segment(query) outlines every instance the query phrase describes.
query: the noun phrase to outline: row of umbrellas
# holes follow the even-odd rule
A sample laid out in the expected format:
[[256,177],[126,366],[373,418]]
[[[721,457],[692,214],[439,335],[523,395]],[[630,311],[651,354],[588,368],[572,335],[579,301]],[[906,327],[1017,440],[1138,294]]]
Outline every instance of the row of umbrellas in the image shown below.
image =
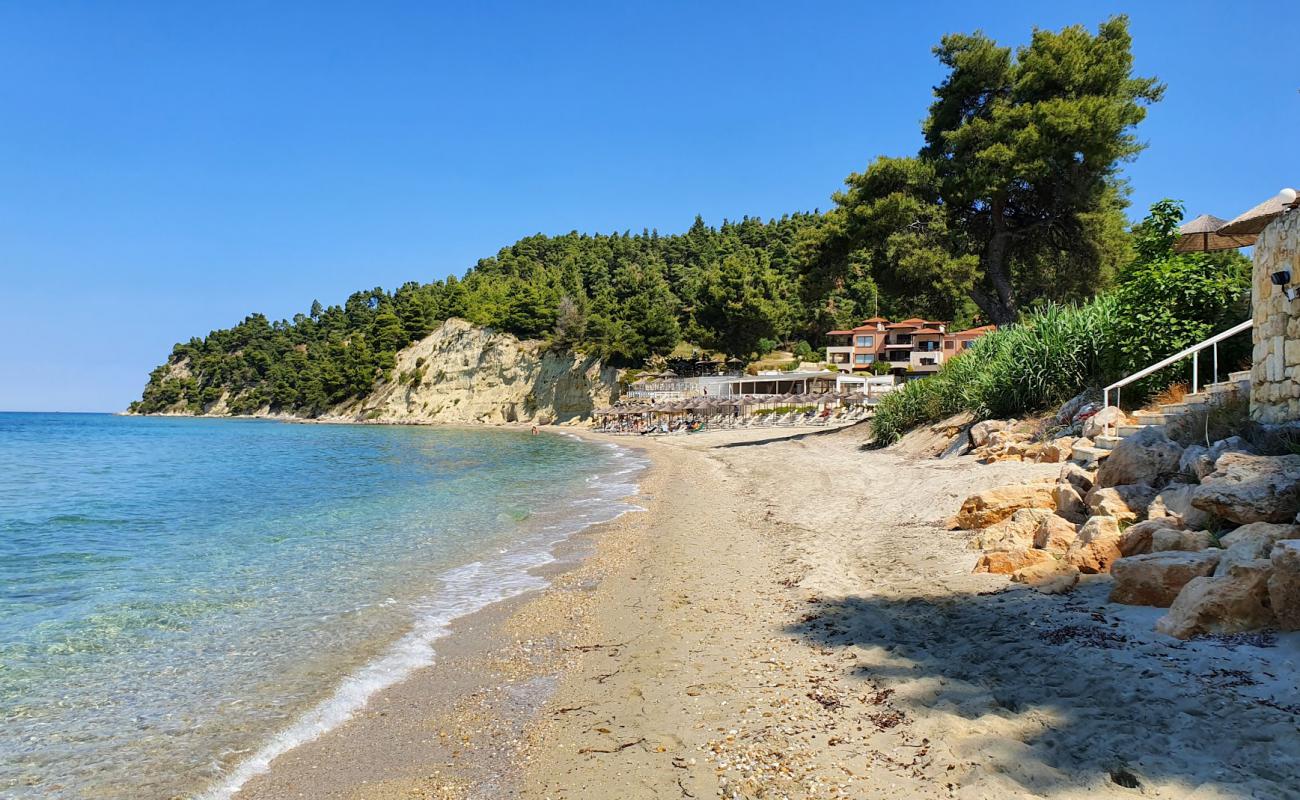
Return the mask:
[[1180,227],[1180,236],[1174,246],[1175,252],[1206,252],[1233,249],[1254,245],[1259,235],[1273,219],[1290,209],[1296,207],[1298,197],[1294,189],[1284,189],[1276,195],[1264,201],[1230,221],[1208,214],[1201,215]]
[[867,402],[867,395],[857,392],[842,395],[823,393],[792,394],[773,396],[755,396],[751,395],[723,398],[700,397],[667,404],[636,404],[598,409],[594,413],[599,416],[628,416],[646,413],[679,413],[687,411],[728,411],[761,405],[781,405],[831,403],[837,400],[848,404]]

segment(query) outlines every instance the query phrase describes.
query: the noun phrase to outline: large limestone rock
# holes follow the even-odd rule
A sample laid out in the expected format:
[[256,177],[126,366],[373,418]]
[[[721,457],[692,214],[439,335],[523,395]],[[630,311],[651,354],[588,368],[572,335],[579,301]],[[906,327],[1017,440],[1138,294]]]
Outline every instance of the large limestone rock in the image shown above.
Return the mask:
[[1268,589],[1271,606],[1275,614],[1280,628],[1291,631],[1300,630],[1300,539],[1277,541],[1271,553],[1272,574],[1268,581]]
[[1072,454],[1075,437],[1059,437],[1040,445],[1037,459],[1039,463],[1056,463],[1068,461]]
[[1070,462],[1063,466],[1058,477],[1058,482],[1065,481],[1074,486],[1081,496],[1086,494],[1094,486],[1094,474],[1077,463]]
[[1270,557],[1276,543],[1300,535],[1300,528],[1291,524],[1278,524],[1258,522],[1245,525],[1223,536],[1220,542],[1225,549],[1216,574],[1226,574],[1232,565]]
[[1155,532],[1170,528],[1181,529],[1181,523],[1175,518],[1167,517],[1158,519],[1140,522],[1130,526],[1123,531],[1119,545],[1121,552],[1125,557],[1152,552],[1153,548],[1153,537]]
[[1267,558],[1276,543],[1281,540],[1295,538],[1300,535],[1300,527],[1295,524],[1281,524],[1258,522],[1244,525],[1222,536],[1221,540],[1225,548],[1247,548],[1258,558]]
[[1068,520],[1056,515],[1050,515],[1043,519],[1035,534],[1033,546],[1055,553],[1065,553],[1077,538],[1078,526]]
[[460,319],[449,319],[427,336],[398,352],[392,379],[378,384],[367,397],[332,408],[327,418],[389,422],[489,423],[528,422],[566,422],[588,418],[594,407],[607,406],[618,397],[617,370],[603,365],[597,358],[550,349],[541,341],[521,340],[509,334],[477,326]]
[[1122,558],[1113,563],[1111,572],[1114,582],[1109,601],[1124,604],[1169,607],[1187,583],[1196,578],[1212,575],[1219,561],[1220,550],[1205,550],[1200,552],[1171,551],[1153,553]]
[[1113,517],[1095,516],[1089,519],[1080,530],[1076,541],[1071,544],[1065,555],[1065,563],[1075,567],[1085,574],[1095,574],[1108,572],[1112,564],[1122,556],[1119,546],[1121,534],[1117,521]]
[[1084,499],[1092,515],[1108,516],[1113,517],[1123,523],[1136,521],[1146,517],[1147,510],[1157,492],[1149,486],[1144,484],[1121,485],[1104,488],[1095,487]]
[[1185,448],[1180,458],[1178,472],[1186,478],[1198,481],[1213,471],[1213,464],[1214,458],[1209,455],[1208,448],[1198,444],[1194,444]]
[[1081,432],[1082,436],[1092,439],[1103,434],[1108,427],[1111,434],[1115,434],[1115,429],[1118,425],[1123,424],[1127,421],[1127,417],[1118,407],[1110,406],[1100,410],[1083,420]]
[[1006,430],[1012,423],[1004,420],[984,420],[973,424],[969,432],[972,448],[981,448],[989,445],[993,433]]
[[1243,524],[1261,521],[1278,523],[1292,521],[1300,509],[1300,455],[1276,456],[1262,456],[1227,451],[1216,462],[1214,472],[1204,478],[1192,495],[1192,504],[1197,508],[1227,520]]
[[1163,429],[1155,427],[1147,427],[1126,438],[1117,445],[1099,469],[1097,476],[1097,485],[1103,487],[1138,484],[1163,485],[1168,479],[1178,473],[1183,448],[1168,438]]
[[1182,639],[1203,633],[1226,634],[1256,629],[1275,624],[1276,619],[1271,608],[1268,583],[1273,568],[1269,560],[1257,560],[1244,564],[1234,565],[1226,576],[1196,577],[1188,582],[1172,603],[1167,614],[1156,623],[1156,631]]
[[1053,495],[1056,505],[1056,511],[1060,516],[1075,522],[1082,523],[1090,514],[1088,508],[1076,487],[1067,481],[1062,480],[1057,482],[1053,490]]
[[1183,475],[1200,481],[1213,472],[1218,458],[1228,452],[1237,452],[1250,453],[1251,449],[1248,443],[1238,435],[1214,442],[1209,448],[1199,445],[1192,445],[1186,448],[1180,460],[1179,470]]
[[1202,529],[1208,527],[1212,521],[1212,516],[1192,505],[1192,499],[1196,486],[1189,484],[1175,483],[1168,486],[1158,492],[1147,509],[1147,519],[1156,519],[1172,517],[1181,521],[1183,528]]
[[1079,569],[1054,559],[1050,561],[1042,561],[1017,569],[1011,576],[1011,581],[1025,584],[1038,591],[1047,594],[1061,594],[1072,590],[1079,580]]
[[1215,540],[1209,531],[1194,531],[1169,528],[1163,528],[1153,531],[1151,548],[1152,552],[1173,551],[1200,551],[1215,546]]
[[1053,483],[1034,483],[1009,485],[983,491],[970,496],[964,501],[958,513],[951,522],[951,527],[966,529],[981,529],[997,523],[1014,515],[1016,511],[1027,508],[1054,510],[1055,502],[1052,492]]
[[1054,516],[1051,510],[1034,508],[1019,509],[1009,518],[984,529],[971,540],[971,549],[998,550],[1010,550],[1033,547],[1036,535],[1043,521]]
[[987,552],[982,555],[973,570],[974,573],[984,573],[1006,575],[1010,575],[1026,567],[1036,564],[1051,562],[1055,562],[1054,557],[1045,551],[1031,548],[1022,548],[1014,550],[994,551]]

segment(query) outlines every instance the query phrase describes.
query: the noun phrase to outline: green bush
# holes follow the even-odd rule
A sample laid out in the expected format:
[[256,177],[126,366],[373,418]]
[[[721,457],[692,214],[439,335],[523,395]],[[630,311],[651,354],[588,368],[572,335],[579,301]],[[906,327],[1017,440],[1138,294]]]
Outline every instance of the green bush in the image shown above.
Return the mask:
[[[1117,288],[1080,307],[1047,305],[1023,316],[1019,324],[994,331],[978,339],[970,349],[946,362],[933,377],[912,381],[877,404],[872,428],[878,445],[891,443],[913,428],[966,410],[979,417],[1006,417],[1049,409],[1083,391],[1095,391],[1249,317],[1250,263],[1238,253],[1177,255],[1171,251],[1182,209],[1171,201],[1160,201],[1135,232],[1140,257],[1126,269]],[[1159,389],[1190,376],[1190,361],[1183,361],[1123,389],[1123,400],[1131,408]],[[1220,344],[1220,378],[1242,358],[1250,340],[1243,335]],[[1209,368],[1202,359],[1202,375],[1209,381]]]

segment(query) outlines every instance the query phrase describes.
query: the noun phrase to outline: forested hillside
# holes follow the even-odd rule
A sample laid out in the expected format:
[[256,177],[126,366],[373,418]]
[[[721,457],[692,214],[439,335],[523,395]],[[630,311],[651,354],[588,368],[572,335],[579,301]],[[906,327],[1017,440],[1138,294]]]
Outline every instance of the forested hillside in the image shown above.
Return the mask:
[[818,345],[825,331],[874,315],[1010,323],[1036,303],[1084,301],[1106,287],[1133,252],[1124,214],[1126,189],[1118,167],[1142,149],[1133,131],[1163,89],[1154,79],[1134,77],[1127,21],[1117,16],[1092,33],[1079,26],[1034,33],[1029,44],[1013,52],[979,34],[946,36],[934,53],[948,70],[922,127],[923,146],[914,158],[876,158],[864,172],[850,175],[829,212],[798,213],[767,221],[747,217],[712,228],[698,217],[684,234],[533,235],[477,263],[463,278],[354,293],[342,306],[313,303],[310,311],[276,323],[257,313],[237,325],[176,346],[167,364],[156,369],[133,411],[147,413],[182,406],[195,413],[224,395],[233,414],[265,408],[312,414],[365,392],[392,370],[395,352],[452,316],[602,358],[607,364],[636,365],[683,342],[744,359],[788,340]]

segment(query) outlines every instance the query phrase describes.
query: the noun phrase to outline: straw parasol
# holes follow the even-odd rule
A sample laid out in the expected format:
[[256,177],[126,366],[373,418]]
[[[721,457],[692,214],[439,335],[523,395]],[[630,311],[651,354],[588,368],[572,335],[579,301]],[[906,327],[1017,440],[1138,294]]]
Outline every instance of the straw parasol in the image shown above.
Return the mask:
[[1215,232],[1220,235],[1249,237],[1250,244],[1254,244],[1256,238],[1272,220],[1293,206],[1296,200],[1294,190],[1285,190],[1264,201],[1230,221]]
[[1219,232],[1228,223],[1223,219],[1207,214],[1203,214],[1181,226],[1179,230],[1180,234],[1174,245],[1174,251],[1180,253],[1209,252],[1233,249],[1253,245],[1255,236],[1225,235]]

